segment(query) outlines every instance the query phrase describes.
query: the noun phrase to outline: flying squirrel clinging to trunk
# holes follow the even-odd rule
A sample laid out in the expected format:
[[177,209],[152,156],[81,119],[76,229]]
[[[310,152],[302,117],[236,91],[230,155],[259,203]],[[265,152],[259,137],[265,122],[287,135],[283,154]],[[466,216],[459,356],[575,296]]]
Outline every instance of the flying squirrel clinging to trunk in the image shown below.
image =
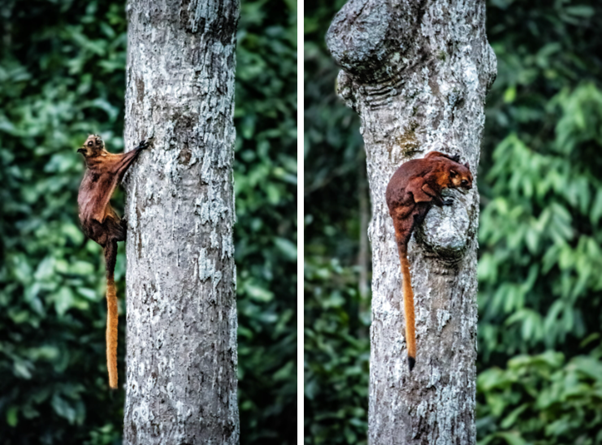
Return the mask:
[[106,290],[107,308],[106,350],[109,379],[109,386],[113,389],[117,388],[117,335],[118,315],[116,289],[114,279],[114,274],[117,252],[117,242],[126,240],[126,222],[120,218],[110,204],[110,199],[117,186],[121,181],[126,171],[141,151],[149,146],[149,142],[143,141],[133,150],[127,153],[115,154],[106,151],[104,143],[99,135],[89,135],[82,147],[76,150],[84,156],[86,167],[86,171],[80,186],[78,195],[79,217],[85,235],[103,247],[106,265],[107,292]]
[[401,266],[403,285],[403,293],[406,336],[408,351],[408,363],[410,371],[414,368],[416,357],[416,344],[414,310],[414,299],[407,253],[408,243],[416,226],[422,223],[429,209],[435,204],[439,206],[452,205],[452,198],[443,199],[442,191],[447,188],[459,188],[466,191],[471,188],[473,179],[468,163],[463,165],[459,163],[459,155],[451,156],[435,151],[428,153],[424,158],[411,160],[401,165],[391,178],[386,191],[386,201],[393,221]]

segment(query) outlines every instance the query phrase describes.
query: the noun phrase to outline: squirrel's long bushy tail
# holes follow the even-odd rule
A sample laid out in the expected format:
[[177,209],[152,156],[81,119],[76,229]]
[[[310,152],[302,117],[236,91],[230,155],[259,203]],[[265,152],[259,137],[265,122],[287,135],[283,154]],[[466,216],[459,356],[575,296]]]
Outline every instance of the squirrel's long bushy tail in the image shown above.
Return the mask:
[[403,295],[406,337],[406,341],[408,349],[408,364],[411,372],[415,364],[416,356],[416,345],[415,322],[414,296],[411,281],[409,263],[407,257],[407,252],[399,250],[399,253],[403,283]]
[[106,351],[107,363],[109,378],[109,387],[116,390],[118,381],[117,362],[118,323],[118,311],[116,289],[114,278],[114,270],[116,261],[117,249],[117,241],[111,241],[105,247],[106,276],[107,280],[107,289],[106,293],[107,303]]

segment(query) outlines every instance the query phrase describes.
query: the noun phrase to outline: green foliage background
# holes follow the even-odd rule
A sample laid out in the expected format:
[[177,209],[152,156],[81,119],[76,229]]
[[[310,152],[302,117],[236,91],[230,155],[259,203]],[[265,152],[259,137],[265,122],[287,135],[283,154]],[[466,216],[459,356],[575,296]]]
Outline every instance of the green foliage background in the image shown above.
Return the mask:
[[[123,110],[125,79],[126,23],[124,1],[92,0],[86,2],[41,0],[19,1],[4,1],[0,13],[0,284],[0,443],[5,444],[117,444],[121,442],[123,390],[112,395],[107,389],[104,350],[105,307],[103,292],[103,268],[99,246],[92,242],[86,243],[78,226],[76,196],[84,165],[75,150],[90,132],[102,133],[111,151],[123,151]],[[295,439],[296,411],[295,351],[296,251],[296,4],[289,0],[243,0],[239,26],[235,125],[238,131],[235,168],[237,222],[235,229],[239,323],[239,396],[242,444],[293,444]],[[123,296],[125,260],[121,249],[117,264],[119,293]],[[120,358],[124,357],[124,316],[120,322]]]
[[[479,174],[481,200],[479,268],[479,344],[477,402],[478,442],[482,445],[526,445],[602,444],[602,156],[602,5],[595,1],[536,1],[488,0],[487,34],[498,58],[498,77],[487,99],[487,117]],[[305,105],[306,265],[305,269],[306,335],[306,444],[366,444],[369,335],[369,306],[360,296],[358,266],[361,175],[358,169],[363,150],[357,117],[334,96],[334,80],[338,70],[325,49],[324,34],[343,0],[329,3],[312,0],[305,2]]]

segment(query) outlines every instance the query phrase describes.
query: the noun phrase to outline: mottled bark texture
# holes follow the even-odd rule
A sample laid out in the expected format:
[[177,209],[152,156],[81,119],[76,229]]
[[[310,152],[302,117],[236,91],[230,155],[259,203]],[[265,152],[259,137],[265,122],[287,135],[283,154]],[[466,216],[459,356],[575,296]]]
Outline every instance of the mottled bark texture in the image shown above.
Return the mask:
[[350,0],[336,15],[327,34],[327,44],[334,58],[343,69],[337,78],[337,93],[361,116],[361,129],[367,154],[367,167],[373,214],[369,230],[373,253],[372,309],[369,420],[369,441],[372,445],[393,444],[474,444],[476,440],[475,426],[476,334],[477,317],[476,296],[476,257],[479,196],[475,186],[467,196],[453,190],[456,202],[450,207],[433,207],[410,241],[409,254],[416,306],[417,366],[409,373],[405,339],[400,267],[393,226],[385,201],[385,192],[389,179],[400,164],[434,150],[461,155],[463,162],[468,161],[472,172],[476,175],[484,117],[485,94],[495,78],[496,60],[485,33],[485,2],[481,0]]
[[232,228],[235,219],[232,174],[235,134],[233,123],[235,58],[235,39],[239,10],[238,0],[128,0],[128,43],[125,142],[128,149],[144,138],[154,137],[153,145],[141,155],[126,177],[127,201],[125,215],[128,221],[127,248],[127,311],[126,398],[123,443],[145,445],[238,444],[239,426],[237,400],[237,325]]

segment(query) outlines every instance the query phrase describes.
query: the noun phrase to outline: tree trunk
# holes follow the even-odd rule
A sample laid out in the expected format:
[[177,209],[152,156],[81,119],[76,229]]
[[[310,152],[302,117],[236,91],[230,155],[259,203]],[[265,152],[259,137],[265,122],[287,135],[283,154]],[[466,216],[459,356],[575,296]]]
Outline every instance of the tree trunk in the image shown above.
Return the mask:
[[413,236],[409,246],[409,256],[416,303],[417,359],[415,369],[410,374],[407,364],[400,267],[393,226],[385,201],[385,191],[389,180],[401,163],[435,150],[453,154],[458,153],[476,175],[484,117],[484,99],[496,73],[495,56],[486,39],[484,1],[433,0],[415,1],[350,0],[336,15],[327,34],[327,43],[334,58],[343,68],[337,79],[337,93],[361,116],[361,132],[365,142],[373,215],[369,230],[373,253],[372,310],[369,421],[369,442],[374,445],[389,444],[474,444],[476,440],[475,417],[477,292],[476,259],[479,198],[476,185],[467,196],[452,191],[457,198],[453,206],[442,208],[434,206]]
[[144,152],[126,178],[127,202],[125,211],[128,223],[127,248],[127,367],[124,444],[238,444],[239,426],[237,399],[237,323],[232,228],[235,216],[232,177],[235,131],[233,124],[236,27],[239,13],[238,0],[202,0],[174,1],[130,0],[127,5],[128,43],[125,143],[129,149],[143,139],[153,136],[153,146]]

